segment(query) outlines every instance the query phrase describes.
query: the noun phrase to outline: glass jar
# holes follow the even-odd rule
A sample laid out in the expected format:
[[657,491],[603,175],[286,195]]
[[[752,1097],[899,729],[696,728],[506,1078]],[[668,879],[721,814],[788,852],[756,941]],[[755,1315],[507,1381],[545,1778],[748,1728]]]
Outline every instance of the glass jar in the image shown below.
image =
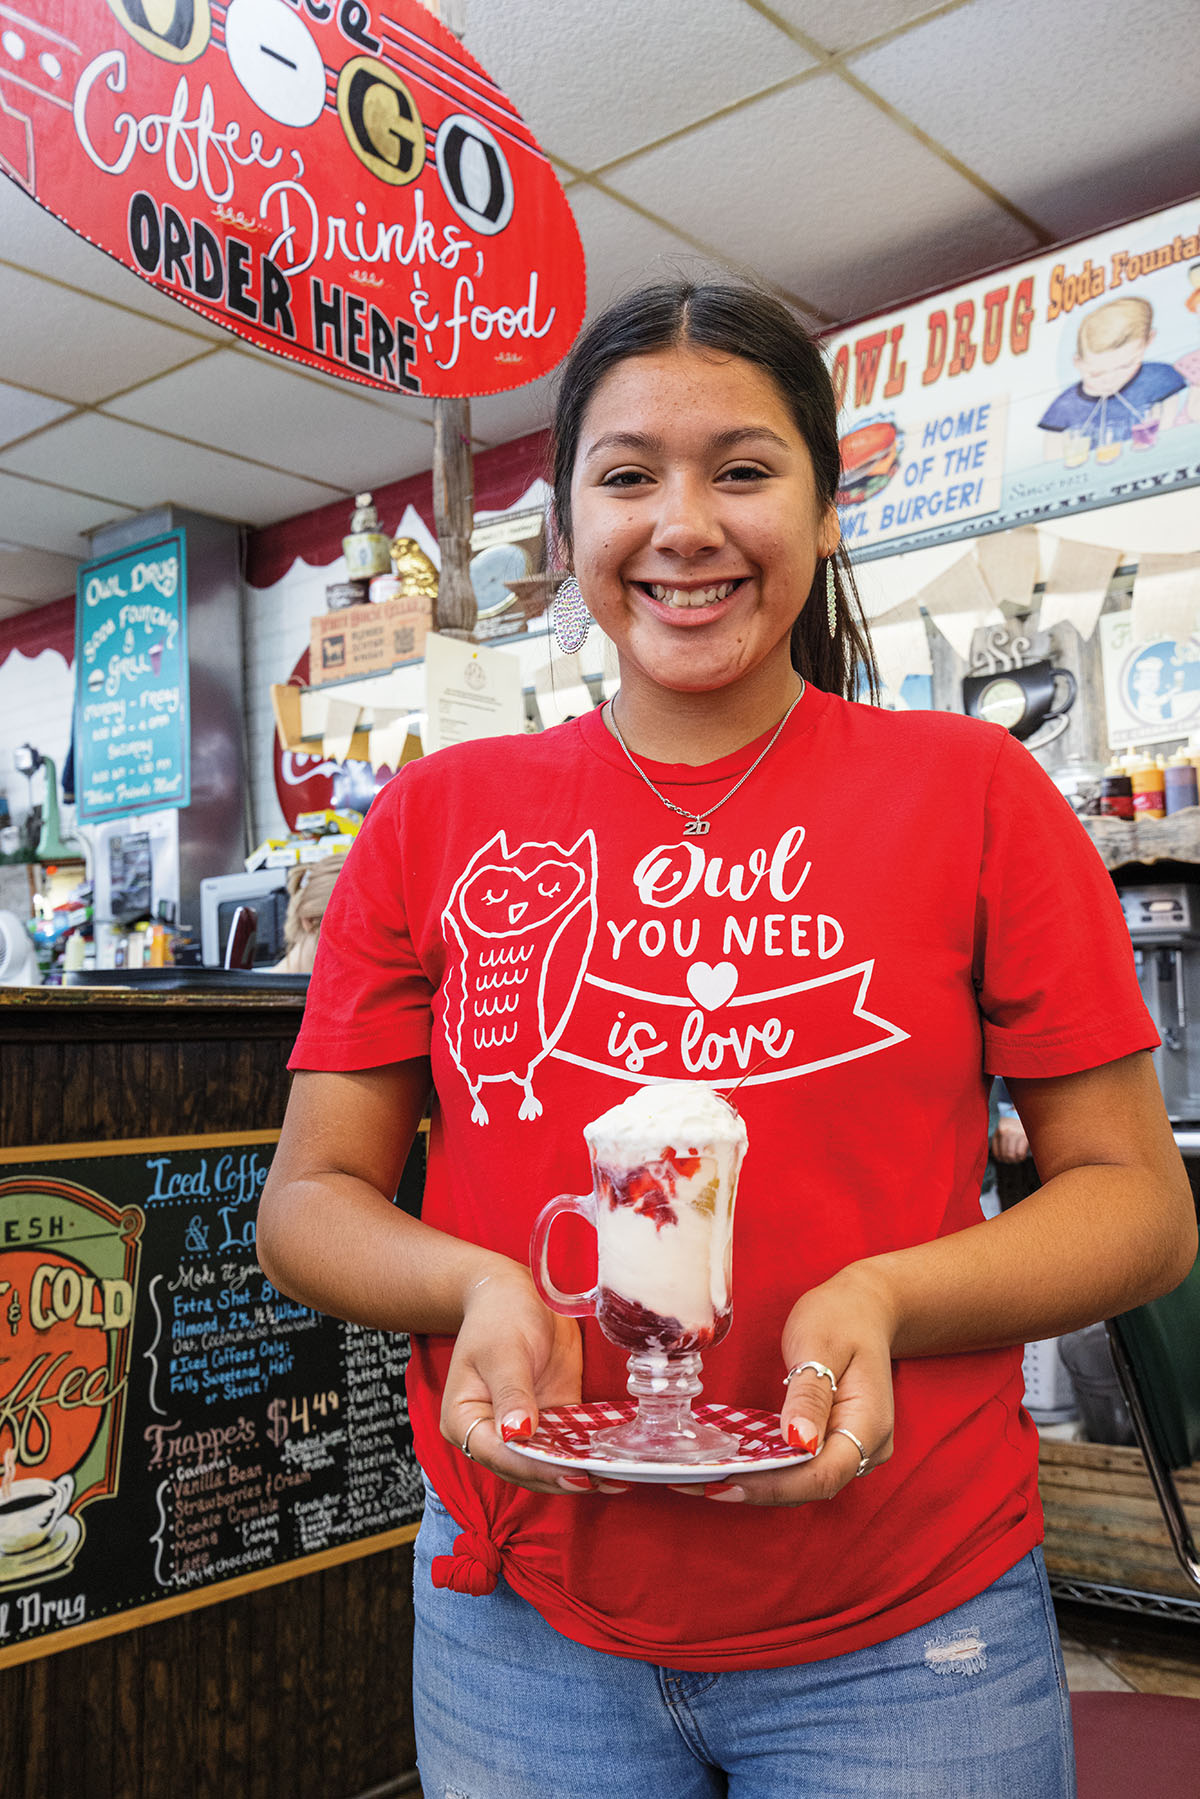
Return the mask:
[[1064,765],[1050,776],[1054,784],[1064,796],[1078,815],[1100,816],[1101,787],[1105,772],[1104,764],[1086,757],[1079,751],[1068,756]]

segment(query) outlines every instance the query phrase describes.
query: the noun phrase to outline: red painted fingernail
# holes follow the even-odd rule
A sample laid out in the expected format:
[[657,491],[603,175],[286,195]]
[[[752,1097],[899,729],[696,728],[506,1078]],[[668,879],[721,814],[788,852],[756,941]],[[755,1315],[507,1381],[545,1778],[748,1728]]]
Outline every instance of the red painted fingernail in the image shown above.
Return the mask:
[[520,1437],[528,1437],[532,1435],[533,1429],[532,1418],[527,1414],[511,1414],[502,1421],[501,1428],[501,1440],[506,1443]]
[[591,1490],[592,1486],[591,1480],[586,1474],[572,1475],[563,1474],[558,1477],[559,1484],[563,1486],[578,1490]]
[[810,1455],[815,1455],[819,1447],[819,1436],[815,1427],[808,1420],[792,1419],[787,1426],[787,1441],[793,1446]]
[[704,1496],[710,1499],[729,1502],[736,1502],[743,1501],[745,1497],[744,1489],[739,1486],[734,1486],[726,1484],[706,1484],[704,1488]]

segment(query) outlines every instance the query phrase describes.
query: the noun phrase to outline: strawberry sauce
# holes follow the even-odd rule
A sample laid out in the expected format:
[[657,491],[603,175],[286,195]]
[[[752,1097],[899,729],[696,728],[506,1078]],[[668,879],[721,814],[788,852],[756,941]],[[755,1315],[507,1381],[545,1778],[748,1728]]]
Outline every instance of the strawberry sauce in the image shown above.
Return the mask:
[[672,1148],[666,1148],[662,1157],[627,1170],[597,1164],[598,1191],[611,1207],[628,1206],[651,1220],[659,1231],[666,1224],[675,1225],[678,1221],[675,1205],[678,1178],[693,1178],[700,1168],[702,1159],[693,1151],[682,1157]]

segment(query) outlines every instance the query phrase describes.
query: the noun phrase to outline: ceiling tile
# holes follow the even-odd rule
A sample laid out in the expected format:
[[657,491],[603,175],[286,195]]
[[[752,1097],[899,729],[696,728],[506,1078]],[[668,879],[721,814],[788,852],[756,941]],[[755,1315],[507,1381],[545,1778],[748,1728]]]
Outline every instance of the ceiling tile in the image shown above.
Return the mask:
[[202,354],[206,346],[194,337],[33,275],[0,264],[0,317],[5,321],[0,346],[0,377],[66,400],[91,402]]
[[71,410],[71,406],[0,382],[0,445],[7,444],[64,416]]
[[429,467],[432,456],[431,408],[409,401],[406,407],[383,394],[367,400],[364,389],[351,384],[311,380],[275,359],[226,350],[146,384],[111,402],[103,410],[131,421],[186,436],[193,442],[252,458],[327,483],[342,492],[401,478]]
[[1136,9],[1088,0],[976,0],[852,61],[852,71],[1058,238],[1084,234],[1143,211],[1164,206],[1200,190],[1200,136],[1196,132],[1197,93],[1200,88],[1200,10],[1193,0],[1142,0]]
[[584,245],[587,265],[588,316],[593,316],[619,295],[638,283],[660,279],[703,278],[728,267],[716,256],[707,256],[664,225],[641,215],[615,196],[581,181],[572,188],[570,201]]
[[57,280],[212,341],[226,341],[230,334],[173,300],[75,232],[28,196],[14,181],[0,181],[0,257],[4,261]]
[[9,474],[0,473],[0,539],[25,547],[37,548],[81,559],[90,555],[90,544],[86,534],[115,519],[129,516],[128,509]]
[[472,439],[478,445],[498,445],[546,428],[550,422],[557,375],[555,371],[523,387],[500,394],[474,398],[470,402]]
[[587,318],[594,317],[616,297],[643,282],[685,280],[701,281],[725,278],[745,265],[735,254],[723,256],[718,242],[703,251],[665,224],[648,218],[631,206],[621,196],[581,181],[571,189],[571,201],[584,244],[587,260]]
[[[587,269],[587,318],[595,317],[617,297],[639,285],[654,281],[719,279],[728,275],[730,266],[715,255],[704,254],[667,227],[642,215],[616,196],[581,180],[573,185],[570,200],[585,249]],[[512,393],[472,400],[472,434],[477,442],[498,443],[544,428],[549,424],[558,370]]]
[[737,0],[657,0],[608,0],[604,6],[529,4],[529,0],[466,0],[464,43],[513,102],[548,153],[580,169],[595,169],[726,106],[813,66],[812,59],[758,11]]
[[[607,173],[605,184],[658,211],[680,228],[713,243],[834,321],[856,317],[1036,248],[1035,237],[849,85],[832,73],[755,103]],[[747,195],[766,195],[769,203],[747,203]],[[832,194],[830,171],[836,171],[836,194]]]
[[39,550],[7,550],[0,543],[0,597],[32,603],[42,603],[74,593],[76,560]]
[[290,357],[285,357],[244,340],[234,339],[228,346],[244,358],[267,368],[283,372],[312,386],[324,387],[340,396],[350,396],[362,402],[393,408],[412,417],[421,417],[429,403],[418,395],[400,395],[331,371],[301,363]]
[[837,54],[907,24],[931,10],[931,0],[838,0],[834,6],[827,0],[771,0],[772,9],[781,19],[803,32],[825,51]]
[[100,494],[138,510],[170,502],[234,521],[262,524],[319,507],[343,496],[342,490],[281,473],[90,412],[53,427],[24,444],[0,454],[0,468]]

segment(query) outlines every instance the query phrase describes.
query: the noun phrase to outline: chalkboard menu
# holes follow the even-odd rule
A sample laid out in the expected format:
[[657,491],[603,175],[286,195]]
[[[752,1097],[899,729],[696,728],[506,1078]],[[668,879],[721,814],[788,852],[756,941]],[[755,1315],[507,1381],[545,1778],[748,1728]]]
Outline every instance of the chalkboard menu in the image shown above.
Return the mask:
[[278,1132],[0,1151],[0,1666],[412,1538],[423,1488],[412,1450],[404,1383],[409,1341],[326,1318],[282,1296],[265,1278],[254,1256],[255,1214]]
[[80,566],[77,578],[76,619],[76,794],[79,817],[92,822],[190,804],[188,663],[186,633],[186,558],[184,533],[177,531]]

